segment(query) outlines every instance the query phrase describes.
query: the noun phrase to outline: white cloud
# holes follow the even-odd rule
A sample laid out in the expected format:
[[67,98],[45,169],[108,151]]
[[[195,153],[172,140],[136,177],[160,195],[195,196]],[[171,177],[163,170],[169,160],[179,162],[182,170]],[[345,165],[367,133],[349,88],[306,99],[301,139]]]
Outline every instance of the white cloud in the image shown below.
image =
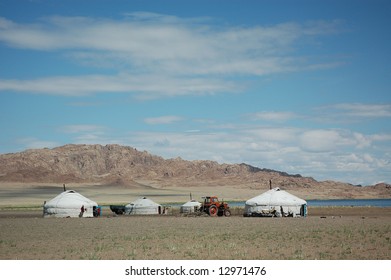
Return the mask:
[[133,93],[137,98],[144,99],[150,99],[165,96],[169,96],[212,94],[223,92],[234,92],[240,90],[235,84],[218,79],[204,78],[185,78],[167,77],[163,74],[159,76],[119,74],[115,76],[92,75],[68,77],[64,76],[43,78],[32,80],[0,80],[0,91],[20,91],[28,93],[69,96],[82,96],[97,93]]
[[258,139],[264,141],[270,142],[285,143],[293,141],[297,138],[297,136],[300,131],[300,129],[289,127],[254,127],[252,128],[248,128],[244,130],[245,134],[254,139]]
[[52,148],[56,147],[60,145],[60,143],[55,141],[44,140],[38,139],[34,137],[28,137],[24,138],[20,138],[15,141],[23,145],[25,149],[37,149],[48,148]]
[[[263,168],[268,168],[306,176],[311,176],[319,180],[330,179],[365,185],[380,181],[389,181],[389,173],[391,166],[391,153],[390,146],[391,136],[387,134],[365,134],[349,130],[333,129],[319,129],[315,130],[291,127],[265,127],[249,125],[221,125],[218,129],[216,122],[203,124],[202,130],[196,129],[172,132],[137,131],[127,132],[115,136],[108,127],[86,124],[76,124],[64,126],[58,129],[59,132],[68,134],[70,143],[96,144],[105,144],[114,143],[132,146],[140,150],[146,150],[154,154],[168,158],[181,157],[188,160],[213,160],[223,163],[239,163],[243,162]],[[30,138],[18,141],[28,148],[54,147],[60,145],[54,142]],[[163,116],[144,120],[152,124],[168,124],[180,121],[182,117],[174,116]]]
[[113,143],[122,144],[122,142],[113,138],[109,136],[110,129],[108,127],[96,125],[84,124],[76,124],[72,125],[68,125],[57,128],[60,133],[72,134],[71,143],[80,144],[108,144]]
[[84,133],[88,132],[88,133],[92,132],[100,134],[102,134],[106,129],[105,127],[96,125],[79,124],[77,125],[67,125],[60,128],[59,130],[65,133]]
[[304,151],[315,152],[327,152],[340,151],[343,149],[362,149],[370,147],[372,145],[372,141],[370,136],[363,135],[362,133],[352,132],[347,130],[335,129],[318,129],[314,130],[308,130],[302,133],[299,138],[301,147]]
[[344,123],[359,122],[363,120],[377,119],[382,118],[391,118],[391,104],[381,104],[359,103],[340,103],[316,108],[316,112],[318,116],[316,118],[317,120],[331,122],[336,123]]
[[352,117],[372,118],[391,117],[391,104],[372,104],[350,103],[344,103],[342,104],[337,104],[333,106],[336,109],[341,111],[341,113],[345,114]]
[[[161,132],[135,132],[124,142],[139,149],[146,150],[164,157],[169,158],[180,156],[185,159],[193,160],[202,159],[216,160],[222,163],[239,163],[243,162],[263,168],[269,168],[288,172],[294,174],[299,173],[306,176],[312,176],[319,180],[340,180],[356,184],[368,184],[381,180],[387,180],[387,171],[390,167],[390,155],[373,149],[371,145],[360,145],[360,141],[356,139],[358,133],[344,130],[305,130],[293,128],[270,128],[256,127],[244,129],[233,128],[222,131],[207,132],[200,131],[196,133],[178,132],[173,133]],[[367,135],[362,135],[366,140],[371,137]]]
[[329,130],[311,130],[303,133],[300,137],[300,143],[301,147],[304,151],[315,152],[329,152],[335,150],[336,145],[340,142],[340,136],[337,131]]
[[151,125],[164,124],[171,124],[175,122],[178,122],[183,120],[183,118],[179,116],[162,116],[158,117],[153,117],[144,119],[144,122]]
[[295,113],[291,112],[283,112],[265,111],[261,111],[263,112],[259,112],[251,114],[248,116],[253,120],[258,120],[271,121],[282,122],[293,119],[298,117]]
[[371,137],[366,136],[361,133],[355,133],[357,132],[353,133],[353,137],[356,143],[356,147],[360,149],[362,149],[368,147],[372,145]]
[[391,134],[373,134],[375,135],[371,135],[370,138],[374,141],[382,141],[380,142],[387,141],[391,141]]
[[312,37],[330,33],[327,29],[336,29],[335,22],[318,22],[311,25],[292,23],[284,23],[265,27],[259,26],[217,26],[209,19],[185,19],[171,16],[147,13],[131,13],[121,20],[102,19],[82,17],[49,17],[30,24],[17,23],[0,17],[0,40],[11,47],[41,51],[57,50],[63,52],[65,57],[73,57],[75,62],[100,67],[111,67],[119,73],[110,76],[92,75],[69,77],[65,76],[49,77],[32,80],[0,80],[0,90],[19,91],[67,96],[109,92],[131,93],[148,98],[152,97],[236,92],[242,88],[239,82],[225,79],[233,75],[262,75],[307,69],[314,65],[318,65],[320,61],[309,61],[295,54],[296,43],[308,36]]

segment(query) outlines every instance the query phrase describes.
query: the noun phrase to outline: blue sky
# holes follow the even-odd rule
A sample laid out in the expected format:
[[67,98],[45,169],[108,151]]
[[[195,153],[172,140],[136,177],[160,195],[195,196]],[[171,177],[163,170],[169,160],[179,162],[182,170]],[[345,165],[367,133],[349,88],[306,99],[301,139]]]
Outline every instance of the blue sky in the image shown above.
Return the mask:
[[181,157],[188,160],[206,159],[226,163],[247,163],[255,166],[311,176],[318,180],[335,180],[364,185],[391,180],[391,16],[391,3],[387,1],[105,1],[44,1],[0,1],[0,153],[17,152],[32,148],[54,147],[70,143],[127,145],[168,158]]

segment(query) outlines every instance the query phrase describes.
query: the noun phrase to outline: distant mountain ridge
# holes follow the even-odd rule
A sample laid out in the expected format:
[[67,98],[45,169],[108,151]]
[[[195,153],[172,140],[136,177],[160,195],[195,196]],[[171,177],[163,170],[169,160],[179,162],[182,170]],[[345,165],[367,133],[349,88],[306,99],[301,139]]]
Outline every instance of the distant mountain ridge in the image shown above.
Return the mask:
[[302,177],[298,174],[292,175],[284,172],[267,169],[263,169],[243,163],[239,164],[220,164],[214,161],[204,160],[189,161],[178,158],[166,160],[159,156],[153,155],[145,151],[139,151],[135,148],[114,144],[104,145],[80,145],[71,144],[51,149],[32,149],[17,153],[4,154],[0,155],[0,181],[41,182],[63,181],[68,182],[106,182],[108,177],[140,178],[155,179],[173,177],[192,177],[212,179],[220,175],[241,175],[261,172],[277,174],[288,177]]
[[[17,153],[0,154],[0,182],[47,183],[91,183],[111,185],[130,185],[139,180],[158,182],[162,187],[178,184],[182,186],[213,185],[219,186],[237,184],[244,185],[250,188],[260,187],[268,188],[270,180],[275,185],[286,189],[315,188],[336,189],[339,193],[356,187],[349,184],[331,181],[319,182],[309,177],[304,177],[299,174],[291,175],[285,172],[255,167],[244,163],[240,164],[220,164],[214,161],[204,160],[198,160],[190,161],[179,158],[167,159],[131,147],[114,144],[106,145],[82,145],[71,144],[51,149],[32,149]],[[391,187],[387,184],[380,184],[376,186],[381,192],[382,197],[389,195],[391,198]]]

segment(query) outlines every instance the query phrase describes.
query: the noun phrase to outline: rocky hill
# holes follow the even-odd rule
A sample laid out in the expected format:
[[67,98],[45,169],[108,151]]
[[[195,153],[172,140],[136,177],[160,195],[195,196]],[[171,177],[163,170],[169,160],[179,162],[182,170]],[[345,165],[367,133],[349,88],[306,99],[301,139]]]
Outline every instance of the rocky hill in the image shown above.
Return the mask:
[[[165,160],[161,157],[152,155],[145,151],[141,152],[133,148],[119,145],[66,145],[52,149],[33,149],[18,153],[0,155],[0,181],[17,182],[79,182],[118,183],[133,179],[162,180],[173,178],[191,178],[199,180],[213,180],[236,177],[243,178],[256,174],[268,175],[269,177],[302,178],[301,175],[290,175],[284,172],[267,169],[262,169],[245,164],[218,164],[217,162],[204,160],[200,161],[188,161],[178,158]],[[307,178],[311,181],[315,180]]]
[[[306,189],[310,192],[313,190],[338,193],[345,193],[349,191],[362,188],[344,183],[329,181],[319,182],[311,178],[268,169],[263,169],[244,164],[220,164],[216,162],[204,160],[200,161],[187,161],[180,158],[170,159],[164,159],[158,156],[152,155],[145,151],[139,151],[133,148],[119,145],[67,145],[51,149],[38,149],[28,150],[19,153],[5,154],[0,155],[0,182],[43,183],[94,183],[102,185],[114,185],[131,186],[140,180],[157,182],[162,187],[181,184],[181,186],[205,186],[209,185],[218,186],[241,184],[251,188],[267,188],[271,180],[274,185],[289,189]],[[383,184],[372,187],[371,191],[376,191],[378,197],[391,197],[391,190],[389,185]]]

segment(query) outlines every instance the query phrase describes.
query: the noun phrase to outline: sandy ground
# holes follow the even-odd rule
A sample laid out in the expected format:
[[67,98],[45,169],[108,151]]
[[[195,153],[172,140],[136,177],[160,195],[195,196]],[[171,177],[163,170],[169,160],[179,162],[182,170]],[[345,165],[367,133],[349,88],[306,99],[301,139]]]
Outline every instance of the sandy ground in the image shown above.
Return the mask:
[[[171,215],[146,217],[138,216],[115,216],[105,207],[102,217],[85,219],[73,218],[43,218],[41,205],[63,191],[62,185],[48,184],[0,184],[0,259],[189,259],[386,259],[391,260],[391,208],[361,207],[309,207],[309,218],[243,218],[241,208],[233,209],[233,217],[183,217],[171,209]],[[207,186],[162,188],[152,182],[144,182],[138,187],[74,185],[69,185],[66,189],[73,189],[102,205],[127,203],[141,196],[147,196],[159,203],[178,202],[188,202],[190,192],[196,200],[205,195],[216,195],[226,200],[246,200],[261,193],[265,190],[234,186],[221,186],[214,188]],[[306,200],[310,197],[300,196]]]
[[[209,195],[216,195],[223,199],[238,200],[246,200],[260,193],[259,191],[250,190],[242,191],[233,186],[213,188],[209,186],[188,187],[184,188],[179,187],[165,188],[156,187],[153,182],[142,182],[146,184],[137,188],[131,188],[123,186],[107,186],[76,184],[71,184],[66,186],[67,190],[74,190],[94,201],[101,205],[118,204],[126,204],[140,197],[146,196],[159,203],[178,202],[185,202],[189,200],[191,192],[193,198],[200,200],[202,196]],[[31,184],[9,183],[0,183],[0,207],[21,206],[42,206],[44,201],[48,201],[58,195],[63,191],[63,185],[47,184]]]
[[[191,193],[193,198],[201,201],[201,196],[214,195],[227,201],[245,201],[262,193],[269,189],[245,185],[219,185],[219,182],[209,182],[206,186],[200,183],[196,186],[183,186],[176,184],[164,187],[159,182],[145,181],[138,181],[136,186],[121,186],[78,184],[69,184],[66,186],[67,190],[74,190],[102,205],[117,204],[126,204],[143,196],[147,196],[158,203],[162,203],[176,202],[183,203],[189,200]],[[6,183],[2,182],[0,185],[0,208],[16,206],[39,206],[43,205],[44,201],[48,201],[62,192],[63,188],[62,184],[48,184]],[[391,194],[387,196],[374,196],[376,193],[362,189],[354,189],[356,193],[344,190],[330,192],[317,188],[302,188],[287,191],[305,200],[312,199],[327,199],[350,198],[390,198]]]
[[221,217],[183,217],[179,215],[161,216],[115,216],[106,209],[101,218],[42,218],[39,210],[3,210],[0,214],[0,259],[172,259],[354,259],[391,259],[391,208],[358,207],[335,207],[325,208],[309,208],[310,217],[304,218],[245,218],[241,216]]

